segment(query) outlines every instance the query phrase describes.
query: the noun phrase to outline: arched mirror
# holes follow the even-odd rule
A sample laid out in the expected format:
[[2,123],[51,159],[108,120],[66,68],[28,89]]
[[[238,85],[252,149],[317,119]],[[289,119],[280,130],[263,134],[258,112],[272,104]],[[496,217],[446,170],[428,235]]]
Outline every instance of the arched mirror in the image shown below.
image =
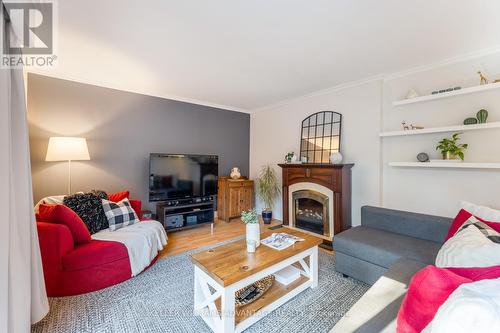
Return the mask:
[[339,113],[331,111],[321,111],[310,116],[302,121],[301,135],[300,156],[302,161],[307,161],[307,163],[329,163],[329,157],[334,152],[340,152],[341,127],[342,115]]

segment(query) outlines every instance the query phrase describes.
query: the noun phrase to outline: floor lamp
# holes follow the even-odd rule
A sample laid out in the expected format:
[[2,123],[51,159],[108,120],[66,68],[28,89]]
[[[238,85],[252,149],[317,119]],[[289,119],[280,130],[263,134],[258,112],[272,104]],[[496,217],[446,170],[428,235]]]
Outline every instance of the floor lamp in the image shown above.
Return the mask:
[[68,161],[68,194],[71,194],[71,161],[84,160],[90,160],[90,158],[87,145],[86,138],[74,137],[50,137],[46,156],[45,161]]

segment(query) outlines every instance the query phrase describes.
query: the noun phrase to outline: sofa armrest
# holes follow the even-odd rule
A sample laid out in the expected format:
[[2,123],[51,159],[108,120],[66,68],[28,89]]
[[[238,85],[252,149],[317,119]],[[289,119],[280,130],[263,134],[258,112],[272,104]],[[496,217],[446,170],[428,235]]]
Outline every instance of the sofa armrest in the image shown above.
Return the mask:
[[364,226],[426,240],[442,243],[444,240],[452,221],[451,218],[422,214],[410,212],[370,206],[365,206],[361,208],[361,224]]
[[142,204],[141,200],[137,200],[133,199],[128,201],[130,202],[132,208],[136,213],[140,221],[142,218]]
[[40,248],[44,272],[53,272],[62,270],[62,257],[72,250],[74,249],[74,240],[68,227],[62,224],[42,222],[37,222],[37,228]]

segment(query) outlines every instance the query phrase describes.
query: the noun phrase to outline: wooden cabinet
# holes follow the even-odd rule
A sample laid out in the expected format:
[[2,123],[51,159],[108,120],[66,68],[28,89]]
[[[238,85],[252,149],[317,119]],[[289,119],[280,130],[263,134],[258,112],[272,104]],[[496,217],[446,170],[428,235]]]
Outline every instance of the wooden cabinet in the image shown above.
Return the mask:
[[238,217],[241,215],[241,211],[252,209],[254,206],[254,182],[245,178],[234,180],[228,177],[218,177],[218,195],[217,206],[218,218],[225,221],[228,221],[232,218]]

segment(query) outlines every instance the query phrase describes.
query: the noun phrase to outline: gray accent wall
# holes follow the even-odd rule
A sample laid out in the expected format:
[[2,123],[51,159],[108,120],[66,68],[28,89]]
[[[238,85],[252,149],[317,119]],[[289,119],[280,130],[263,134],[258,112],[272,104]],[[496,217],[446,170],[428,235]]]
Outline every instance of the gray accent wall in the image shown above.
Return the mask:
[[99,189],[112,192],[129,189],[132,197],[143,200],[143,205],[147,207],[149,156],[150,152],[165,153],[214,154],[219,156],[219,175],[228,175],[232,166],[238,166],[244,175],[248,175],[249,157],[250,116],[247,114],[100,87],[33,74],[28,74],[28,115],[34,198],[35,202],[48,195],[67,194],[68,174],[67,162],[44,162],[49,136],[70,136],[87,137],[91,161],[72,162],[72,192]]

